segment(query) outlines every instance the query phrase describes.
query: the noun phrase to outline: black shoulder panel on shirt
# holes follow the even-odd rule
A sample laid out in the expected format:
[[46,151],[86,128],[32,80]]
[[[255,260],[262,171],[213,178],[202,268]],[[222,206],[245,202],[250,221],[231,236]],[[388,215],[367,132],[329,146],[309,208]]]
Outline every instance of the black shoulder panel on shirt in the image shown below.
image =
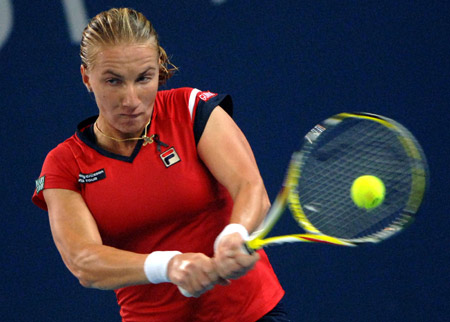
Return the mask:
[[197,145],[201,137],[206,126],[208,120],[211,114],[215,107],[219,105],[232,117],[233,111],[233,105],[232,100],[230,95],[224,94],[220,94],[214,97],[213,97],[206,101],[199,100],[196,111],[195,115],[194,124],[194,138]]

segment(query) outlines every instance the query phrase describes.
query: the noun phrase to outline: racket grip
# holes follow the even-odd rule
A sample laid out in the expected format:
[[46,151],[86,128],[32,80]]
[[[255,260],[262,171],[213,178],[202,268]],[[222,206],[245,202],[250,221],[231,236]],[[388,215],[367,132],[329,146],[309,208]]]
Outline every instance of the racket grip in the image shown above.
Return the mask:
[[250,247],[246,241],[245,244],[244,242],[241,248],[242,252],[247,254],[251,255],[256,251]]
[[183,288],[179,286],[178,287],[178,288],[181,294],[186,297],[193,297],[193,295],[188,292],[188,291]]

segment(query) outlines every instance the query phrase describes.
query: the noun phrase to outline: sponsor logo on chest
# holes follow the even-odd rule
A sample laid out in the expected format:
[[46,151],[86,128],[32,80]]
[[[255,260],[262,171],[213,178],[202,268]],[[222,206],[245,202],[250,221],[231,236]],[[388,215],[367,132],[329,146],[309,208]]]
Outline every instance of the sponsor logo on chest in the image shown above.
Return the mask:
[[166,168],[167,168],[181,161],[180,157],[179,156],[174,147],[172,147],[160,154],[160,157],[164,164]]
[[88,183],[93,183],[106,178],[106,174],[104,169],[99,169],[101,170],[93,171],[95,172],[84,174],[86,173],[79,173],[79,175],[78,182],[81,183],[87,184]]

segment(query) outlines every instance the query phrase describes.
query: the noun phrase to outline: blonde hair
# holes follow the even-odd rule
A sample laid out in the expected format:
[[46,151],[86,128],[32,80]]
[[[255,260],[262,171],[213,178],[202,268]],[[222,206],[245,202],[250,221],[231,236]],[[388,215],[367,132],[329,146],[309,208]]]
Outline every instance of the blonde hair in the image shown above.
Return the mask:
[[80,47],[80,57],[85,68],[93,67],[95,64],[95,59],[98,52],[102,47],[113,45],[132,44],[152,44],[157,46],[160,61],[159,80],[159,85],[163,84],[179,69],[171,63],[164,49],[160,46],[157,32],[149,20],[141,13],[133,9],[127,8],[114,8],[100,13],[90,20],[83,32]]

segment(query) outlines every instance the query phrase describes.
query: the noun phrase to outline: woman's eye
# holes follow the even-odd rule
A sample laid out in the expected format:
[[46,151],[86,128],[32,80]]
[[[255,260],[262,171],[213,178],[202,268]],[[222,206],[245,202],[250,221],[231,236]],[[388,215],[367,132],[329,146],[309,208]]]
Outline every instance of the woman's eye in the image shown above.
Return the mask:
[[106,82],[111,85],[116,85],[120,83],[121,82],[117,79],[107,79]]
[[153,78],[149,75],[144,75],[146,76],[140,76],[142,77],[138,78],[138,82],[148,82]]

